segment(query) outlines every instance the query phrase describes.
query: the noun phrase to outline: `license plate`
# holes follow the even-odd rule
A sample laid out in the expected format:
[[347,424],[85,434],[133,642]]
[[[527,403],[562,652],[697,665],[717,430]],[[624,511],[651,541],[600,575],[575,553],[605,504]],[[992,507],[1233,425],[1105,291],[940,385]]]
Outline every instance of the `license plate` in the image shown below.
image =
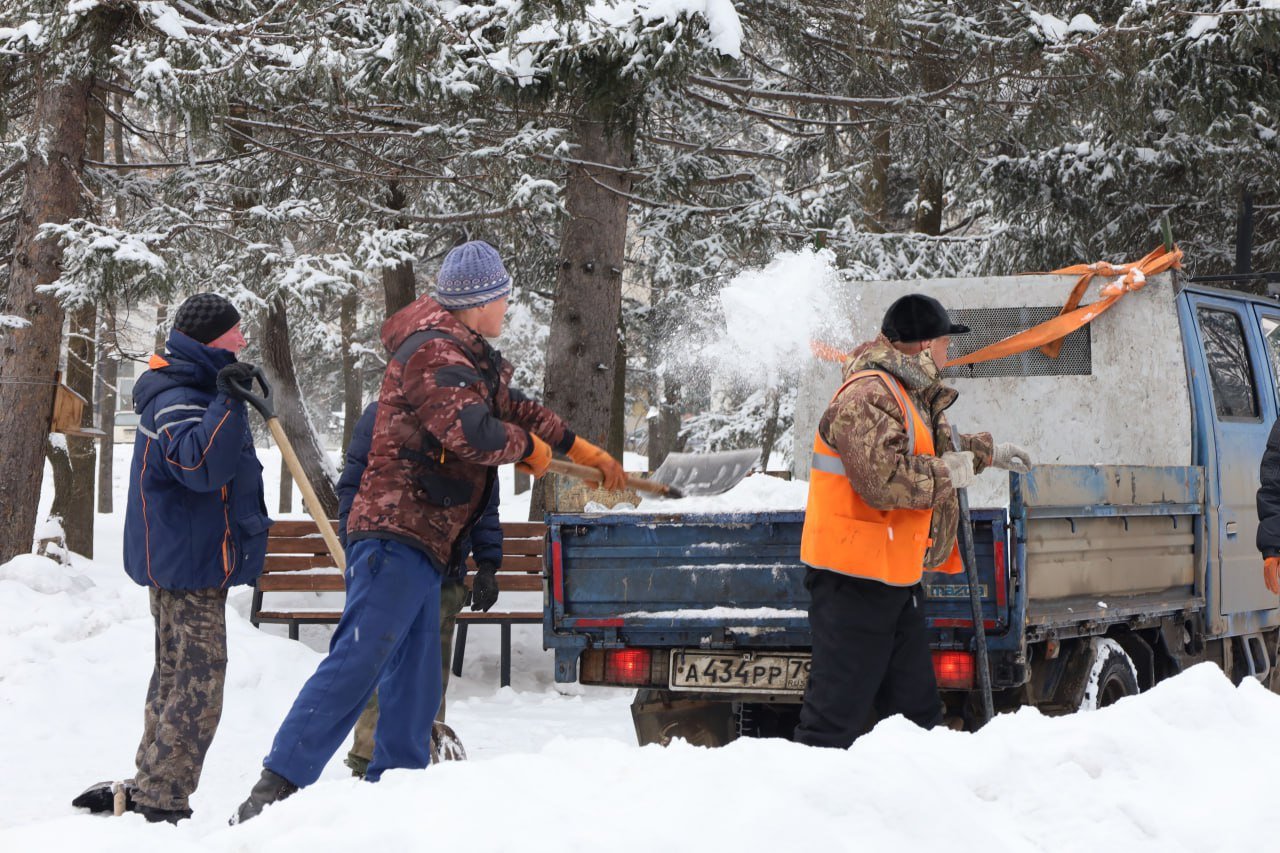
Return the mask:
[[811,663],[811,655],[802,653],[781,654],[729,653],[714,653],[673,650],[671,654],[670,675],[671,690],[710,691],[740,691],[770,693],[803,694],[807,682]]

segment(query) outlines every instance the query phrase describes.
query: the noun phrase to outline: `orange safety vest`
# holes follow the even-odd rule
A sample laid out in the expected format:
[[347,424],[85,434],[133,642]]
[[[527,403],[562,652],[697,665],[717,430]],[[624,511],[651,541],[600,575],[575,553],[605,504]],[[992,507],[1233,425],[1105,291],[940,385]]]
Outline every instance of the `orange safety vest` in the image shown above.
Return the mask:
[[[899,509],[881,510],[870,507],[854,490],[839,455],[816,430],[800,560],[811,567],[874,580],[895,586],[911,586],[921,581],[926,553],[933,543],[929,535],[933,510]],[[912,455],[936,455],[931,431],[897,379],[884,371],[868,370],[855,372],[837,391],[834,399],[856,380],[877,376],[895,396],[902,410]],[[931,571],[955,574],[964,570],[956,548],[944,564]]]

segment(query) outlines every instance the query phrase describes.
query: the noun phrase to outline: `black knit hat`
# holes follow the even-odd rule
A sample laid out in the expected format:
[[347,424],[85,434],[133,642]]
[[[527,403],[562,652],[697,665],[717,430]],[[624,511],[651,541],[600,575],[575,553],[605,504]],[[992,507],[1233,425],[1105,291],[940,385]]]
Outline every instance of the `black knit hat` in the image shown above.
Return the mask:
[[908,343],[930,340],[953,334],[962,334],[970,332],[970,328],[964,325],[952,323],[946,310],[937,299],[921,294],[910,294],[895,301],[887,311],[883,321],[881,331],[890,341]]
[[200,293],[189,298],[180,306],[175,315],[173,325],[174,329],[203,344],[208,344],[233,328],[240,321],[241,316],[233,304],[223,296],[213,293]]

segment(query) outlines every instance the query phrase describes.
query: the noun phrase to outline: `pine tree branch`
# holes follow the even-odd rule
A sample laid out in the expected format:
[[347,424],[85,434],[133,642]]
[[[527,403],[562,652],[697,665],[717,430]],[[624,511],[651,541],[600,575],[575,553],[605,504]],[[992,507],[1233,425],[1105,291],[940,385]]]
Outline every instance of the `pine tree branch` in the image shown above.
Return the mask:
[[789,136],[801,138],[817,138],[825,135],[824,131],[808,132],[798,131],[781,126],[775,122],[785,122],[822,127],[839,128],[864,128],[876,124],[871,120],[848,121],[820,119],[789,115],[761,109],[738,103],[726,103],[686,88],[686,92],[691,98],[728,112],[741,113],[759,118],[772,128]]
[[391,180],[400,181],[454,181],[453,177],[430,175],[411,175],[398,172],[378,173],[356,168],[329,160],[324,160],[267,143],[228,125],[224,125],[231,135],[265,151],[314,166],[319,168],[375,181],[384,182]]
[[455,224],[477,220],[505,218],[526,210],[523,206],[515,205],[489,210],[475,210],[436,215],[415,214],[402,210],[398,210],[374,203],[362,198],[357,198],[358,203],[384,216],[390,216],[407,221],[427,224],[442,225]]
[[2,170],[0,170],[0,184],[4,183],[16,176],[24,169],[27,161],[23,158],[15,161],[7,166]]
[[913,107],[924,106],[929,102],[938,100],[965,84],[962,76],[958,77],[951,83],[935,91],[904,96],[867,98],[855,98],[809,92],[796,92],[740,86],[720,78],[694,74],[689,77],[690,82],[743,98],[757,98],[802,104],[842,107],[856,109],[882,109],[886,107]]
[[236,161],[252,155],[239,153],[224,157],[198,160],[192,162],[182,161],[127,163],[104,162],[88,159],[83,161],[86,165],[97,168],[114,171],[125,171],[129,170],[179,168],[227,163]]
[[735,148],[714,145],[710,146],[656,135],[643,135],[641,138],[647,141],[684,150],[702,151],[708,154],[749,159],[756,159],[769,160],[780,163],[784,163],[785,159],[775,154],[747,149]]

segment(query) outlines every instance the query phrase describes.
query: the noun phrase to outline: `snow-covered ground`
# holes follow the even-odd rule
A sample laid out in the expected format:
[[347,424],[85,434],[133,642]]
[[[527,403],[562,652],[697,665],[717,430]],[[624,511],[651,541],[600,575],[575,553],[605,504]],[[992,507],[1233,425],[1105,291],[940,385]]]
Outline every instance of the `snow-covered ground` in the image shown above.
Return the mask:
[[[297,643],[247,624],[248,591],[233,594],[229,611],[230,665],[223,720],[192,804],[196,817],[175,827],[146,824],[140,817],[98,818],[74,811],[68,801],[90,783],[130,774],[151,663],[152,630],[145,591],[129,582],[119,565],[121,512],[99,519],[96,561],[75,559],[69,567],[31,556],[0,566],[0,802],[0,851],[120,850],[325,851],[329,850],[628,851],[945,850],[949,851],[1116,850],[1186,851],[1274,849],[1272,762],[1280,768],[1280,699],[1250,680],[1236,689],[1213,666],[1202,666],[1102,712],[1050,719],[1030,710],[1000,717],[978,734],[918,730],[899,718],[885,721],[848,751],[815,750],[780,741],[740,741],[722,749],[636,747],[625,691],[556,687],[537,627],[516,627],[512,688],[497,688],[497,631],[472,630],[464,675],[449,685],[449,716],[472,759],[416,772],[391,772],[376,786],[352,780],[336,755],[319,783],[242,826],[228,827],[225,820],[248,792],[280,719],[320,658],[321,634]],[[696,505],[707,510],[801,506],[802,488],[758,476],[722,498]],[[504,475],[507,518],[524,517]]]

